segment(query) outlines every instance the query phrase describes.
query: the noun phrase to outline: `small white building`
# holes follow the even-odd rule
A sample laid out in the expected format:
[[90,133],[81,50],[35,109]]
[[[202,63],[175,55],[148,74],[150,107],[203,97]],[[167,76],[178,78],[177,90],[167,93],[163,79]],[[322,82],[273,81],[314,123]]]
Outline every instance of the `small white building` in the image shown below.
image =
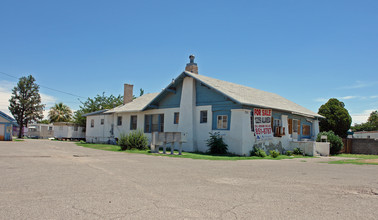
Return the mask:
[[[112,109],[86,114],[86,142],[114,143],[121,133],[128,133],[133,130],[142,129],[150,139],[152,132],[178,132],[185,133],[187,142],[183,144],[183,151],[208,151],[206,141],[209,137],[209,132],[219,132],[223,137],[228,147],[229,152],[240,155],[248,155],[254,146],[269,150],[276,149],[280,151],[291,150],[296,147],[303,148],[308,155],[326,154],[328,145],[324,146],[315,142],[319,129],[319,120],[322,116],[307,109],[276,94],[197,74],[199,69],[194,61],[194,56],[190,56],[190,63],[187,64],[186,69],[163,90],[159,93],[146,94],[133,100],[133,85],[124,84],[124,105]],[[322,148],[321,152],[317,148]]]
[[54,134],[54,138],[58,139],[73,140],[78,140],[85,139],[85,128],[83,127],[81,127],[76,124],[68,122],[54,122],[53,124]]
[[378,139],[378,131],[357,131],[359,132],[354,132],[353,134],[353,138],[357,138],[374,139]]
[[31,138],[42,139],[46,139],[54,137],[53,125],[51,124],[41,124],[35,123],[37,124],[29,124],[27,127],[27,134],[24,134],[28,136],[27,137]]

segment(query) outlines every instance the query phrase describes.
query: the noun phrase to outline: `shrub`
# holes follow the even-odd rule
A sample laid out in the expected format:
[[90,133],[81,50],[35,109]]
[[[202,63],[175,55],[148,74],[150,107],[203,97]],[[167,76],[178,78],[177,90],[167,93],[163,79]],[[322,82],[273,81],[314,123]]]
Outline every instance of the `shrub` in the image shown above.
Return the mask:
[[293,154],[293,152],[289,150],[287,151],[286,152],[287,157],[288,156],[292,156]]
[[303,151],[299,148],[294,148],[293,153],[295,155],[303,155]]
[[281,154],[276,150],[270,150],[269,152],[271,157],[276,158]]
[[81,144],[85,144],[87,143],[83,140],[80,140],[79,143]]
[[148,139],[147,137],[142,130],[137,130],[129,133],[130,134],[121,133],[117,143],[121,148],[121,150],[127,150],[131,149],[146,150],[148,147]]
[[207,146],[209,147],[208,152],[211,154],[227,154],[228,152],[228,146],[224,141],[222,137],[220,136],[219,132],[215,132],[213,133],[209,132],[210,136],[210,137],[207,141]]
[[251,156],[265,157],[267,156],[264,150],[260,148],[256,147],[253,147],[253,150],[249,153],[251,153]]
[[341,151],[343,147],[343,143],[341,138],[338,136],[332,131],[327,131],[329,132],[320,132],[317,137],[317,140],[315,141],[320,142],[321,140],[321,136],[323,135],[327,136],[327,141],[330,142],[330,154],[337,154]]

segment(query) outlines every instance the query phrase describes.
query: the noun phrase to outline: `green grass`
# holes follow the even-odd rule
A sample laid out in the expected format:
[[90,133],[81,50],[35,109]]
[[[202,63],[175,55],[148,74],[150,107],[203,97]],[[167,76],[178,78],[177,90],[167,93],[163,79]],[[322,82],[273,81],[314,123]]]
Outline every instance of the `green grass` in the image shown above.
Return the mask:
[[248,157],[232,155],[221,156],[217,155],[210,155],[205,153],[195,152],[197,153],[183,152],[182,155],[177,155],[179,151],[174,151],[175,155],[171,155],[169,150],[168,152],[167,150],[167,154],[161,154],[151,153],[150,150],[131,150],[121,151],[119,146],[116,145],[100,144],[80,143],[76,143],[76,145],[89,148],[110,151],[116,151],[128,153],[135,153],[148,155],[155,156],[165,156],[169,157],[188,158],[194,159],[211,160],[253,160],[260,159],[279,160],[283,159],[304,158],[308,158],[311,156],[306,156],[296,155],[292,156],[280,155],[276,158],[272,158],[271,156],[268,156],[264,158],[254,156]]
[[13,141],[20,142],[25,141],[22,139],[13,139]]
[[378,159],[378,155],[372,155],[354,154],[338,154],[340,155],[335,155],[336,157],[349,158],[355,158],[353,159],[342,160],[327,162],[330,164],[348,164],[365,165],[378,165],[378,162],[368,161],[365,160],[374,159]]
[[373,155],[357,154],[340,154],[336,155],[333,156],[337,157],[341,157],[352,158],[369,159],[378,159],[378,155]]

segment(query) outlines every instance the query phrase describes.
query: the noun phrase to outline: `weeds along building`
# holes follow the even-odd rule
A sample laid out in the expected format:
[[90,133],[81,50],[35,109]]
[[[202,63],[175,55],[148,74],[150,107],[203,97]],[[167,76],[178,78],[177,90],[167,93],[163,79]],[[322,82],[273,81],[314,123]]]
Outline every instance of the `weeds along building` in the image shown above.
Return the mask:
[[124,104],[115,108],[86,114],[86,138],[87,142],[106,143],[115,143],[115,139],[122,133],[127,133],[133,130],[141,129],[151,138],[151,132],[184,132],[187,136],[187,142],[183,144],[183,151],[207,151],[206,141],[209,137],[209,132],[220,132],[228,146],[230,152],[240,155],[248,155],[254,146],[261,147],[266,150],[275,149],[282,151],[291,149],[295,147],[308,148],[315,154],[314,141],[319,131],[319,120],[322,116],[307,109],[276,94],[205,76],[198,73],[198,67],[194,60],[194,56],[190,55],[190,61],[183,72],[159,93],[146,94],[133,100],[133,85],[124,84]]

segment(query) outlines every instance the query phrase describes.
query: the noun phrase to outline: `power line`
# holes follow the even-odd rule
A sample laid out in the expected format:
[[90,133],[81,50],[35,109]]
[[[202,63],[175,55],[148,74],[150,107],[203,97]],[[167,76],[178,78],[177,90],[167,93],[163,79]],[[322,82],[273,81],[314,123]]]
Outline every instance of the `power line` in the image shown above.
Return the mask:
[[[55,89],[39,84],[40,87],[54,91],[62,93],[73,96],[86,99],[86,97],[81,96],[67,92]],[[19,78],[9,74],[2,72],[0,72],[1,73],[7,76],[17,79],[19,79]]]

